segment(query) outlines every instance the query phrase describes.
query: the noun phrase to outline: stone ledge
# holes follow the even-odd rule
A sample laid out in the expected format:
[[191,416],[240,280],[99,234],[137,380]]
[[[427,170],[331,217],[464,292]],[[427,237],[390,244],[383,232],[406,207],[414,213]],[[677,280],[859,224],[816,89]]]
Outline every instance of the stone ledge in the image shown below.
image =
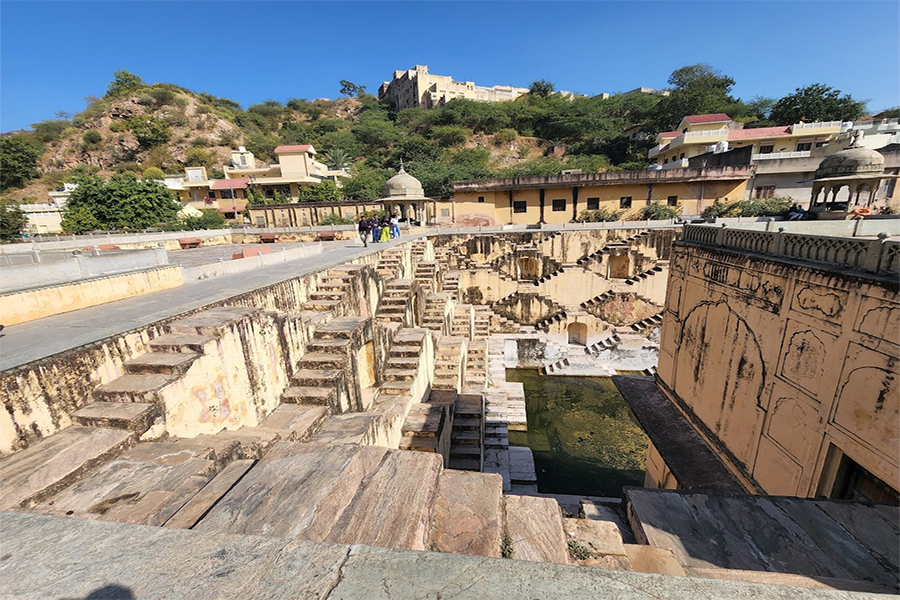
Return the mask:
[[207,600],[227,598],[269,598],[378,599],[449,598],[459,600],[506,597],[561,598],[585,597],[600,600],[644,600],[652,598],[711,600],[716,598],[774,600],[854,600],[883,597],[869,594],[687,577],[677,577],[437,553],[390,550],[354,545],[293,541],[280,538],[218,534],[19,513],[0,513],[0,529],[5,533],[0,571],[5,596],[21,600],[82,597],[118,586],[121,596],[146,600],[180,598]]

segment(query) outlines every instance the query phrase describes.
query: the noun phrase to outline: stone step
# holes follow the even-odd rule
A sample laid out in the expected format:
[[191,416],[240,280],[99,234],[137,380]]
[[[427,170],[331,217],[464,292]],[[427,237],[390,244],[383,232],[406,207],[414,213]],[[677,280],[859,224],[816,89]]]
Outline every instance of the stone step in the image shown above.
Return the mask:
[[160,408],[157,404],[110,402],[95,402],[79,409],[72,414],[73,421],[85,426],[118,428],[133,431],[140,435],[146,432],[153,425],[155,420],[160,414]]
[[[509,442],[507,437],[499,437],[495,436],[493,437],[485,436],[483,444],[486,449],[506,449],[510,447]],[[517,483],[534,483],[537,481],[529,481],[521,480]]]
[[482,452],[480,445],[458,444],[451,444],[450,456],[467,457],[481,457]]
[[73,426],[41,440],[10,456],[0,459],[0,510],[7,510],[22,506],[30,506],[50,496],[78,479],[101,463],[117,455],[136,441],[134,432],[116,429]]
[[502,476],[504,483],[504,492],[510,491],[511,485],[509,474],[509,454],[507,449],[488,448],[483,451],[483,472],[490,473],[496,473]]
[[445,412],[443,406],[438,404],[416,403],[411,406],[407,414],[407,416],[402,428],[402,435],[407,436],[437,438],[440,434],[445,422]]
[[480,431],[482,427],[482,419],[479,417],[464,416],[466,417],[455,416],[453,423],[453,430],[465,430]]
[[565,531],[568,537],[575,540],[594,554],[626,556],[624,542],[620,531],[616,524],[610,521],[576,518],[565,518],[564,523]]
[[360,330],[365,327],[369,320],[368,318],[347,316],[332,319],[317,328],[315,335],[316,339],[336,339],[340,338],[355,339],[359,337]]
[[342,290],[335,290],[333,291],[323,290],[312,292],[309,296],[310,301],[324,301],[337,300],[339,301],[346,296],[346,292]]
[[197,524],[202,517],[210,511],[241,478],[245,476],[256,461],[251,459],[241,459],[232,462],[216,475],[171,517],[164,523],[163,527],[188,529]]
[[398,447],[401,450],[433,453],[437,452],[437,438],[431,437],[421,437],[404,435],[400,440]]
[[155,338],[148,343],[151,349],[155,352],[174,352],[197,353],[203,353],[207,344],[215,341],[215,338],[203,335],[186,333],[166,333]]
[[317,285],[317,289],[322,291],[339,290],[347,292],[351,288],[351,284],[349,282],[341,280],[329,280],[321,283]]
[[392,345],[389,354],[391,357],[408,358],[414,358],[419,356],[421,352],[421,347],[415,346]]
[[568,546],[563,527],[562,515],[556,500],[542,497],[509,495],[505,497],[506,503],[507,529],[511,542],[514,559],[519,560],[568,564]]
[[158,401],[158,393],[165,388],[178,380],[181,375],[151,374],[128,374],[100,386],[94,390],[93,395],[98,401],[113,402],[131,402],[154,403]]
[[482,440],[480,431],[462,430],[458,431],[454,429],[452,433],[452,441],[454,445],[474,445],[479,446],[482,442]]
[[183,333],[217,337],[228,328],[252,315],[259,313],[262,309],[234,306],[230,307],[224,306],[205,310],[191,315],[168,324],[166,328],[171,333]]
[[448,468],[453,470],[470,471],[480,472],[481,466],[480,458],[462,458],[451,455],[448,461]]
[[310,438],[321,426],[330,414],[329,408],[322,406],[309,406],[290,404],[281,404],[260,423],[260,427],[281,432],[280,435],[283,440],[292,441],[304,441]]
[[[528,447],[522,446],[509,447],[510,471],[510,477],[511,483],[515,484],[528,485],[537,483],[534,461],[532,450]],[[503,440],[507,446],[509,440]],[[485,446],[489,445],[486,439]],[[493,446],[497,444],[490,444]]]
[[337,384],[338,380],[343,377],[343,371],[336,369],[300,369],[292,375],[291,380],[293,385],[304,387],[329,387],[334,388]]
[[257,427],[245,427],[235,430],[224,430],[212,435],[204,434],[197,436],[191,440],[204,445],[227,447],[234,445],[236,449],[235,459],[259,459],[266,455],[273,446],[282,439],[279,431],[260,426]]
[[393,356],[388,359],[387,366],[388,368],[407,369],[417,369],[420,362],[417,354],[416,357]]
[[331,354],[322,352],[308,352],[300,359],[299,370],[338,370],[343,369],[348,360],[346,355],[338,353]]
[[499,558],[501,554],[502,523],[502,504],[503,500],[502,479],[496,475],[455,471],[444,471],[440,477],[433,505],[428,547],[431,551],[494,557]]
[[415,381],[386,381],[379,389],[382,394],[397,395],[409,395],[413,389]]
[[304,309],[308,310],[325,311],[331,311],[336,309],[341,306],[342,302],[341,300],[311,300],[306,302],[302,305]]
[[307,347],[307,352],[314,352],[327,353],[340,352],[345,353],[352,349],[352,340],[345,338],[341,338],[337,339],[314,339],[310,341]]
[[357,445],[374,443],[377,434],[376,430],[380,421],[380,416],[373,413],[349,413],[330,416],[308,441],[313,443],[336,444],[352,444]]
[[430,511],[443,461],[440,455],[416,452],[389,451],[377,471],[363,484],[351,503],[337,521],[325,541],[360,544],[391,548],[401,548],[413,550],[426,550]]
[[332,406],[336,404],[337,400],[337,393],[334,388],[297,386],[292,386],[285,389],[281,397],[282,402],[293,404],[303,404],[325,406]]
[[387,368],[384,372],[384,377],[385,381],[413,381],[417,375],[418,371],[414,369]]
[[169,352],[152,352],[127,361],[123,365],[126,373],[135,374],[183,374],[202,354],[191,352]]
[[352,500],[362,480],[373,474],[383,459],[386,449],[348,445],[325,445],[312,443],[280,442],[225,495],[194,528],[195,531],[206,532],[235,533],[320,540],[329,533],[334,522]]
[[624,544],[625,552],[633,571],[647,573],[654,573],[664,575],[671,575],[684,576],[686,572],[671,549],[639,544]]

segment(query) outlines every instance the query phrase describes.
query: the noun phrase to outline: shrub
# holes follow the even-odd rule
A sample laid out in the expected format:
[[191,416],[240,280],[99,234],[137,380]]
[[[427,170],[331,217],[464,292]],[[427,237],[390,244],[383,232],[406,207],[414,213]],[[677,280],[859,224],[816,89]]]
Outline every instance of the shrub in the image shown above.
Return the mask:
[[227,227],[227,222],[224,216],[218,210],[203,210],[203,215],[199,217],[188,217],[180,219],[181,227],[186,230],[211,229],[221,229]]
[[603,208],[598,210],[586,210],[581,212],[575,221],[578,222],[611,222],[619,220],[623,213],[622,211],[616,211]]
[[143,170],[142,175],[143,179],[158,180],[162,180],[165,176],[164,172],[160,168],[156,167],[149,167]]
[[785,214],[796,201],[792,198],[775,196],[771,198],[743,200],[729,203],[723,203],[717,200],[703,211],[701,216],[708,219],[713,219],[717,217],[743,217],[778,216]]
[[93,129],[87,131],[82,135],[82,139],[85,144],[89,147],[94,147],[102,141],[102,136],[99,131]]
[[353,224],[356,222],[354,219],[346,218],[336,213],[332,213],[327,215],[319,220],[318,225],[342,225]]
[[40,142],[45,143],[49,143],[55,141],[61,137],[64,131],[69,125],[68,121],[58,120],[48,120],[37,123],[31,125],[32,130],[36,139]]
[[124,122],[117,120],[115,120],[110,123],[109,127],[109,131],[118,133],[126,131],[126,126]]
[[640,220],[672,220],[677,219],[679,215],[679,211],[677,208],[668,206],[658,202],[653,202],[653,203],[640,209]]
[[148,149],[163,144],[168,141],[170,134],[169,126],[163,121],[155,117],[147,115],[138,115],[130,118],[126,121],[127,127],[134,135],[141,147]]
[[203,148],[192,148],[187,151],[185,162],[186,166],[201,166],[211,168],[213,164],[212,156],[209,151]]
[[191,141],[191,145],[194,147],[206,147],[210,145],[210,141],[207,137],[203,136],[195,136]]
[[149,90],[148,94],[156,105],[161,106],[175,103],[176,93],[169,89],[158,87],[154,87]]
[[509,128],[505,128],[498,131],[494,135],[493,140],[496,145],[501,145],[510,143],[514,141],[518,138],[518,132],[514,129]]

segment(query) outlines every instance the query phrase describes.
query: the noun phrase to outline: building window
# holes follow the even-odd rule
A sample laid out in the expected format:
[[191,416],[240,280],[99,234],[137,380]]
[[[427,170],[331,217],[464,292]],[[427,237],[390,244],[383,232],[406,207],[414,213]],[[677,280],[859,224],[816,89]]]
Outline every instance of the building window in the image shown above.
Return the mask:
[[818,141],[815,143],[815,147],[818,148],[826,146],[828,142],[826,141]]
[[600,206],[600,197],[595,197],[593,198],[587,198],[587,210],[599,210]]
[[812,147],[812,143],[798,143],[796,149],[796,151],[800,152],[805,151],[810,151]]
[[757,186],[755,189],[755,198],[759,199],[770,198],[774,196],[775,186]]
[[479,203],[484,203],[485,201],[485,197],[483,196],[478,196],[477,201]]
[[527,213],[527,201],[513,201],[513,213]]
[[555,212],[565,211],[566,207],[566,199],[552,199],[552,211]]
[[209,190],[208,191],[208,198],[213,200],[216,198],[215,191],[211,189]]
[[685,153],[681,153],[679,157],[679,160],[683,160],[685,157]]
[[667,205],[671,207],[673,207],[677,206],[678,202],[678,197],[679,196],[676,195],[672,196],[668,196],[667,199]]
[[759,153],[762,154],[766,154],[773,153],[774,151],[774,146],[773,144],[770,144],[766,145],[761,145],[759,149]]
[[619,206],[620,209],[627,209],[631,208],[632,204],[632,196],[624,196],[620,197]]

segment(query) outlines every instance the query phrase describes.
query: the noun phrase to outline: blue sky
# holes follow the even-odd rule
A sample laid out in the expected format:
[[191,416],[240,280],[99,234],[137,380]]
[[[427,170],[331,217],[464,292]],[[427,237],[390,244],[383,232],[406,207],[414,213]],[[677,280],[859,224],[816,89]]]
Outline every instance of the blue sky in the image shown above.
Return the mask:
[[125,68],[149,82],[167,82],[229,98],[246,106],[269,99],[337,97],[341,78],[366,86],[371,93],[396,70],[426,63],[432,72],[484,85],[505,84],[527,87],[534,80],[547,79],[560,89],[589,94],[624,91],[640,86],[663,87],[672,70],[702,61],[735,78],[734,95],[747,99],[757,95],[781,97],[799,86],[821,82],[869,102],[871,112],[900,104],[900,3],[895,1],[715,2],[636,1],[624,2],[29,2],[5,0],[0,5],[0,132],[22,128],[62,111],[83,111],[85,95],[102,96],[115,70]]

